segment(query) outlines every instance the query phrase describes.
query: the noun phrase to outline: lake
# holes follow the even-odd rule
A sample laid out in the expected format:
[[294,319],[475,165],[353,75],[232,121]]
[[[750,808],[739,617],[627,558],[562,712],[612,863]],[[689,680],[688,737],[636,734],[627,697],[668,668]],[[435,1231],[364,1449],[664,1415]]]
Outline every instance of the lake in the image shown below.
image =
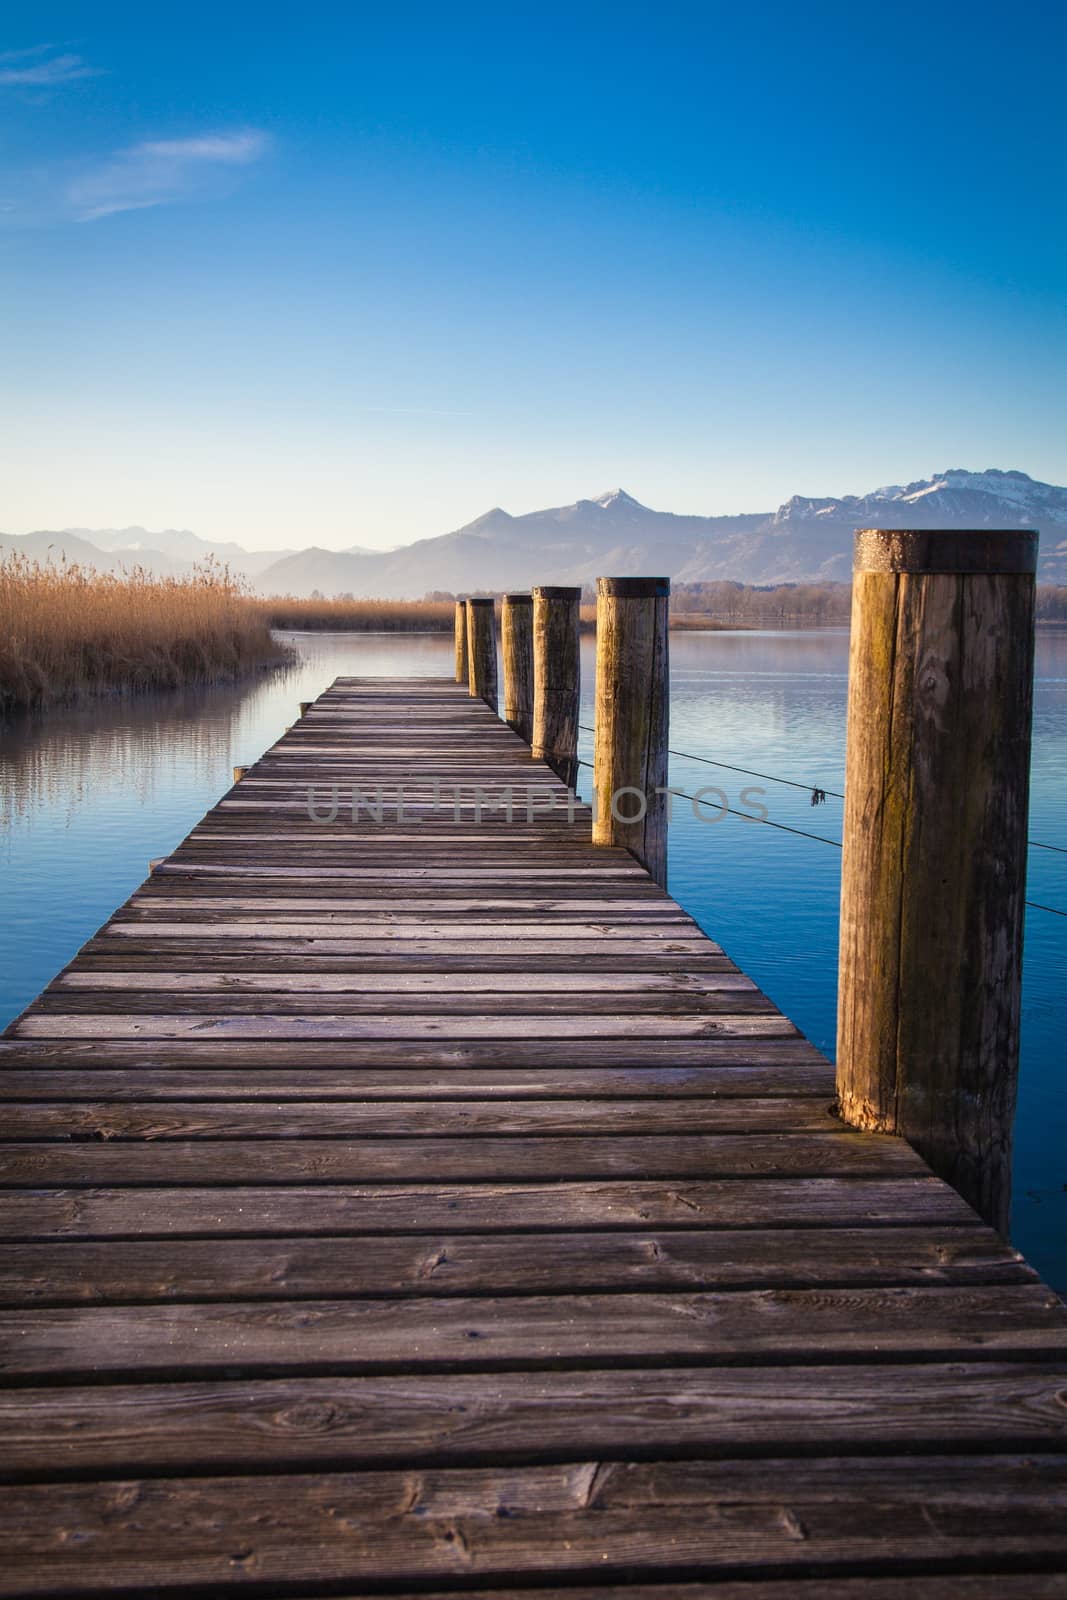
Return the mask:
[[[149,858],[168,854],[230,784],[232,766],[252,763],[296,716],[299,701],[312,699],[338,675],[452,675],[452,636],[303,634],[282,636],[298,651],[292,666],[243,684],[98,704],[16,722],[0,735],[4,916],[0,925],[0,1027],[26,1005],[144,877]],[[687,793],[716,788],[703,808],[676,800],[670,834],[670,889],[678,900],[822,1050],[833,1052],[840,852],[825,840],[840,840],[841,801],[812,806],[810,789],[842,790],[848,643],[845,629],[817,632],[674,634],[671,641],[672,748],[671,784]],[[1016,1132],[1014,1241],[1061,1292],[1067,1291],[1067,1100],[1061,1081],[1067,919],[1032,908],[1027,918],[1020,1098]],[[1048,631],[1038,638],[1030,838],[1055,848],[1030,851],[1028,899],[1067,911],[1067,632]],[[592,723],[593,643],[583,643],[583,717]],[[750,809],[761,803],[775,828],[723,813],[723,808]],[[580,756],[591,761],[592,736],[585,732]]]

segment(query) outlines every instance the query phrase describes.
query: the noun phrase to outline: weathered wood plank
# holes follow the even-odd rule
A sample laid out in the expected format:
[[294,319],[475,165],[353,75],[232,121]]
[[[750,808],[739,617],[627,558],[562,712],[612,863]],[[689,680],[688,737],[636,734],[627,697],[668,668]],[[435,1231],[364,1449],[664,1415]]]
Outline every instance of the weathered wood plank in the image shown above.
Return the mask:
[[319,1236],[377,1234],[444,1229],[460,1232],[522,1232],[547,1229],[748,1228],[784,1227],[975,1226],[975,1214],[945,1185],[930,1178],[854,1178],[675,1180],[586,1181],[446,1183],[240,1185],[160,1186],[157,1169],[156,1182],[132,1189],[109,1186],[55,1188],[46,1185],[7,1193],[0,1208],[0,1239],[208,1236]]
[[83,1071],[76,1066],[0,1071],[0,1102],[106,1101],[149,1102],[283,1101],[366,1102],[374,1100],[445,1103],[454,1100],[506,1099],[523,1101],[632,1098],[657,1104],[669,1087],[671,1100],[713,1100],[752,1097],[771,1100],[817,1096],[828,1108],[832,1097],[832,1072],[825,1063],[785,1063],[781,1066],[706,1066],[671,1068],[669,1080],[660,1068],[608,1064],[603,1067],[545,1065],[541,1068],[461,1068],[444,1061],[436,1068],[369,1067],[356,1064],[336,1072],[294,1062],[289,1069],[279,1069],[238,1058],[209,1068],[141,1067],[136,1073],[92,1058]]
[[354,1087],[350,1101],[271,1103],[264,1099],[204,1104],[61,1103],[8,1103],[3,1118],[4,1137],[10,1141],[103,1139],[122,1140],[320,1138],[327,1129],[331,1138],[403,1136],[624,1134],[735,1134],[828,1132],[838,1127],[822,1100],[777,1098],[681,1099],[524,1100],[372,1101],[364,1103]]
[[991,1230],[976,1227],[968,1229],[835,1229],[830,1239],[819,1229],[714,1232],[709,1230],[523,1234],[520,1248],[509,1235],[435,1234],[290,1239],[172,1239],[163,1252],[156,1241],[122,1240],[0,1245],[0,1305],[298,1299],[349,1296],[469,1295],[479,1292],[564,1294],[581,1290],[918,1286],[1035,1282],[1035,1272]]
[[651,1037],[780,1036],[796,1031],[776,1010],[762,1015],[731,1015],[723,1011],[687,1016],[589,1016],[577,1023],[573,1016],[551,1016],[535,1002],[523,1016],[485,1018],[444,1013],[363,1017],[355,1014],[243,1015],[169,1013],[160,1015],[83,1015],[68,1013],[26,1013],[11,1026],[13,1038],[121,1039],[140,1036],[167,1039],[210,1034],[237,1039],[285,1038],[297,1040],[322,1038],[375,1039],[475,1038],[485,1036],[503,1039],[526,1037],[533,1030],[544,1040],[569,1040],[575,1033],[605,1039],[646,1034]]
[[903,1140],[865,1138],[840,1126],[834,1132],[730,1135],[588,1134],[560,1137],[548,1135],[391,1138],[169,1140],[165,1159],[147,1144],[121,1141],[78,1144],[0,1143],[0,1186],[158,1184],[163,1159],[167,1184],[196,1186],[224,1180],[227,1184],[376,1183],[482,1180],[687,1177],[904,1177],[924,1173],[926,1167]]
[[[26,1309],[0,1312],[0,1366],[9,1379],[64,1375],[87,1379],[134,1373],[145,1378],[189,1374],[355,1373],[580,1366],[704,1363],[869,1360],[1067,1356],[1067,1307],[1042,1284],[985,1287],[805,1288],[699,1292],[483,1296],[449,1298],[309,1300],[289,1302]],[[1067,1449],[1067,1416],[1061,1416],[1060,1443]]]
[[562,1072],[591,1067],[607,1072],[635,1067],[657,1073],[662,1086],[665,1073],[677,1073],[682,1084],[693,1070],[750,1067],[786,1072],[805,1065],[827,1082],[828,1062],[802,1035],[778,1038],[714,1038],[695,1041],[649,1039],[573,1040],[549,1063],[539,1043],[531,1039],[433,1042],[347,1040],[301,1041],[299,1046],[280,1041],[209,1042],[198,1039],[171,1041],[119,1040],[105,1042],[0,1038],[0,1085],[7,1070],[39,1067],[82,1070],[123,1067],[138,1074],[162,1068],[329,1069],[359,1068],[436,1069],[447,1075],[449,1069],[548,1069]]
[[[722,992],[708,995],[626,992],[603,994],[587,991],[541,994],[522,988],[518,992],[361,994],[357,992],[241,992],[183,993],[177,984],[166,999],[169,1015],[260,1017],[310,1016],[377,1017],[386,1009],[395,1020],[416,1016],[477,1017],[487,1024],[499,1017],[570,1017],[582,1030],[597,1017],[644,1019],[652,1032],[658,1019],[670,1017],[744,1017],[781,1015],[760,992]],[[81,989],[48,993],[27,1010],[33,1016],[114,1015],[155,1017],[161,1002],[150,974],[144,974],[136,984],[119,991]]]
[[[230,975],[196,972],[181,973],[153,972],[150,980],[153,991],[248,993],[269,992],[380,994],[387,996],[391,1005],[402,994],[488,994],[502,990],[507,992],[527,977],[546,994],[580,993],[586,999],[591,994],[665,993],[692,996],[727,993],[759,993],[754,982],[741,973],[648,973],[632,970],[593,974],[581,972],[536,972],[502,976],[482,973],[399,973],[393,976],[362,973],[260,973],[244,971]],[[61,974],[49,988],[53,990],[124,990],[138,987],[143,975],[135,971],[98,972],[80,969]]]
[[[1065,1452],[1067,1434],[1055,1368],[1050,1362],[955,1362],[862,1365],[681,1367],[664,1370],[604,1370],[299,1377],[17,1388],[0,1397],[5,1445],[0,1472],[128,1475],[142,1469],[185,1471],[279,1466],[470,1465],[505,1462],[654,1459],[663,1452],[711,1458],[742,1454],[943,1451],[948,1430],[958,1450]],[[1045,1521],[1059,1549],[1067,1554],[1067,1519],[1045,1502]],[[1005,1492],[1004,1477],[987,1468],[985,1502],[989,1512]],[[800,1494],[814,1463],[793,1463],[793,1494]],[[1013,1496],[994,1519],[1003,1527],[1016,1514]],[[980,1519],[963,1527],[971,1540],[981,1536]]]

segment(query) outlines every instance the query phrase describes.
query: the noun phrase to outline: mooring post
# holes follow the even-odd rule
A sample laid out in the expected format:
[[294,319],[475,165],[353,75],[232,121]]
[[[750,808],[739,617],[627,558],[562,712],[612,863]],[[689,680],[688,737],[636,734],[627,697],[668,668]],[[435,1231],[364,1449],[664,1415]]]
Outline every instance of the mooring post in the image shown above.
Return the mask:
[[313,702],[300,702],[299,707],[300,717],[302,718],[307,715],[312,706]]
[[501,651],[503,671],[504,718],[508,724],[527,744],[531,744],[533,733],[533,599],[530,593],[513,593],[503,595],[501,615]]
[[469,693],[471,697],[482,698],[495,713],[498,707],[496,632],[494,600],[490,597],[471,597],[466,600]]
[[581,588],[564,586],[535,586],[532,591],[533,609],[533,710],[531,747],[533,757],[546,761],[569,788],[577,788],[577,752],[580,688],[580,651],[579,628]]
[[457,599],[455,606],[455,682],[467,684],[469,679],[467,618],[466,603],[464,599]]
[[1033,665],[1037,534],[1027,530],[956,532],[865,529],[857,533],[852,604],[841,903],[837,1083],[841,1116],[854,1127],[902,1135],[1005,1238],[1009,1227],[1012,1129],[1017,1082]]
[[661,887],[666,887],[667,868],[669,681],[668,619],[670,584],[668,577],[603,578],[597,579],[597,620],[593,843],[627,848]]
[[246,766],[234,766],[233,771],[233,781],[235,785],[242,780],[248,770]]

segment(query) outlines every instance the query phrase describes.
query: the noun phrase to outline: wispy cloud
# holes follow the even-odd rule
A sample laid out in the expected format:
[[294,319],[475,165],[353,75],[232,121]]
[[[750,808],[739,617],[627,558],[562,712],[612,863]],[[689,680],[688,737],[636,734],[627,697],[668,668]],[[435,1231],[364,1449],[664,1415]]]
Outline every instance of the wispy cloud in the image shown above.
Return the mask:
[[155,207],[190,197],[204,188],[221,169],[246,166],[260,159],[269,147],[269,137],[260,130],[247,129],[230,133],[203,135],[184,139],[147,141],[117,152],[100,166],[76,179],[67,190],[67,198],[79,220],[92,221],[120,212]]
[[0,86],[23,86],[37,88],[54,87],[83,78],[97,75],[100,69],[94,68],[78,54],[67,52],[56,53],[57,47],[51,43],[12,51],[0,52]]

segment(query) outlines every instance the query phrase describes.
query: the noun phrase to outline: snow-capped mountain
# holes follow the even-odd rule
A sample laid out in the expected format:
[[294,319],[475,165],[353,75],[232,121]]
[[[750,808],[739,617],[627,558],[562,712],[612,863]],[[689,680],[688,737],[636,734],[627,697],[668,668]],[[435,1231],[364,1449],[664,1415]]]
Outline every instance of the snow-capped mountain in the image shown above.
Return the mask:
[[313,590],[394,597],[419,595],[434,589],[454,591],[527,587],[533,582],[587,583],[602,573],[668,572],[677,582],[727,579],[759,584],[849,580],[856,527],[1037,527],[1042,534],[1041,582],[1067,582],[1067,490],[1038,482],[1021,472],[952,470],[921,481],[878,489],[868,495],[818,499],[795,496],[776,511],[729,516],[687,516],[655,511],[618,487],[593,499],[516,516],[497,506],[457,531],[381,553],[303,552],[269,566],[257,582],[263,592],[306,594]]
[[680,515],[652,510],[620,488],[568,505],[517,515],[496,506],[458,530],[384,551],[355,546],[343,552],[313,547],[294,552],[247,552],[234,543],[209,541],[185,530],[78,530],[0,537],[0,549],[20,549],[32,557],[56,559],[64,548],[69,558],[110,569],[136,562],[163,573],[186,571],[209,552],[252,579],[265,594],[349,594],[390,598],[417,597],[435,589],[455,592],[527,588],[532,582],[589,583],[599,574],[667,573],[678,582],[724,579],[760,584],[849,580],[854,530],[859,527],[1036,527],[1042,535],[1038,580],[1047,583],[1067,583],[1067,489],[1034,480],[1020,471],[950,469],[925,480],[879,488],[866,495],[819,498],[794,496],[775,511],[728,516]]

